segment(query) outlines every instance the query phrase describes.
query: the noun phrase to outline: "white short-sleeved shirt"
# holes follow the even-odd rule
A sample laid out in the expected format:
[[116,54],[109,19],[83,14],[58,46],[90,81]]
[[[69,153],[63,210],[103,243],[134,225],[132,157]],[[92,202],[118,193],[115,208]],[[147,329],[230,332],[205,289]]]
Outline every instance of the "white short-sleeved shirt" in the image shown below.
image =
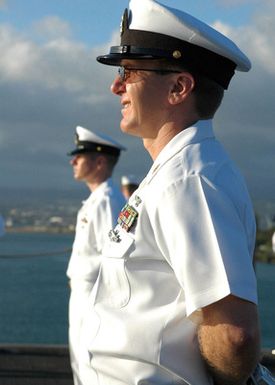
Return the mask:
[[90,309],[83,328],[87,348],[90,353],[90,364],[94,371],[93,385],[189,384],[194,385],[208,385],[212,383],[205,370],[199,351],[196,335],[200,317],[200,309],[230,294],[257,303],[256,281],[252,263],[255,235],[255,223],[253,209],[243,180],[221,145],[214,137],[211,121],[202,121],[176,135],[161,152],[143,182],[130,199],[129,206],[120,215],[120,222],[110,234],[110,241],[104,248],[100,275],[92,293]]
[[108,236],[108,233],[116,223],[117,217],[121,209],[126,202],[118,187],[113,183],[112,179],[109,178],[94,190],[83,204],[77,215],[77,221],[73,248],[67,271],[67,276],[72,280],[89,281],[89,283],[95,283],[99,269],[101,252]]
[[274,254],[275,252],[275,231],[272,236],[272,250]]

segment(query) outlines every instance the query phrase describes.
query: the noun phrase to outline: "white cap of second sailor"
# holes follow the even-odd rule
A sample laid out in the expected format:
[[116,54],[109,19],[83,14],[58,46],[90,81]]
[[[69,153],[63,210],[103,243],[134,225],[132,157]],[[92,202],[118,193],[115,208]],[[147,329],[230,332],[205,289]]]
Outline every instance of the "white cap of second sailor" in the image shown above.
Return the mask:
[[115,156],[119,156],[121,150],[126,150],[126,148],[107,135],[101,133],[97,133],[80,126],[76,126],[75,141],[76,148],[71,151],[68,155],[73,155],[81,153],[93,152],[110,154]]

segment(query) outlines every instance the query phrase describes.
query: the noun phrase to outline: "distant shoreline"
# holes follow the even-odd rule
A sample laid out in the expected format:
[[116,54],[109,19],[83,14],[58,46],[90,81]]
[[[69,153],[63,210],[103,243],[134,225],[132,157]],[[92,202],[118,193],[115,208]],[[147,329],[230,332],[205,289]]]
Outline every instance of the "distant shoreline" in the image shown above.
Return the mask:
[[53,226],[49,227],[45,226],[24,226],[20,227],[14,227],[6,228],[6,233],[43,233],[62,234],[71,234],[75,232],[75,229],[70,227],[59,227]]
[[[71,235],[75,233],[75,229],[74,226],[22,226],[18,227],[12,227],[6,228],[6,233],[21,234],[25,233],[26,234],[69,234]],[[275,254],[273,254],[270,247],[265,247],[261,246],[256,248],[255,255],[255,262],[259,262],[271,264],[275,264]]]

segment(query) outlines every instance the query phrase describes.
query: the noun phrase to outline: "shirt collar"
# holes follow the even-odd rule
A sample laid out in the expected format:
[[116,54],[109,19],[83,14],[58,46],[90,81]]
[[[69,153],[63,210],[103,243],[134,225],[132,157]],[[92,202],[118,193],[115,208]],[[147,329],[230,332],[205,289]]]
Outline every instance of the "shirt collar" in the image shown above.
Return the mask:
[[214,137],[213,127],[212,124],[212,120],[202,120],[197,122],[193,125],[183,130],[170,140],[170,142],[163,148],[154,162],[149,172],[147,178],[151,179],[160,167],[181,150],[188,145],[200,142],[208,138]]
[[113,186],[113,182],[112,178],[108,178],[108,179],[101,183],[90,195],[87,199],[83,201],[83,204],[87,202],[88,201],[93,201],[98,198],[96,197],[100,195],[101,195],[103,191],[104,191],[108,188]]

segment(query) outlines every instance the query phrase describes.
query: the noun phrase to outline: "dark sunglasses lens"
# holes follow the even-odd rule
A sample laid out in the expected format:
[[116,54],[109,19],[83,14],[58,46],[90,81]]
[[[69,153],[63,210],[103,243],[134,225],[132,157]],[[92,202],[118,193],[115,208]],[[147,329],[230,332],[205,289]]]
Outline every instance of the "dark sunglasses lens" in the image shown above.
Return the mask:
[[118,69],[118,73],[121,80],[123,81],[125,76],[125,71],[124,67],[119,67]]

